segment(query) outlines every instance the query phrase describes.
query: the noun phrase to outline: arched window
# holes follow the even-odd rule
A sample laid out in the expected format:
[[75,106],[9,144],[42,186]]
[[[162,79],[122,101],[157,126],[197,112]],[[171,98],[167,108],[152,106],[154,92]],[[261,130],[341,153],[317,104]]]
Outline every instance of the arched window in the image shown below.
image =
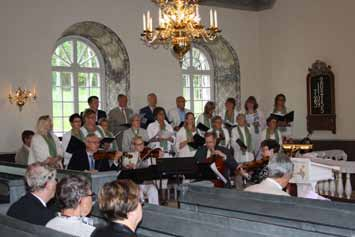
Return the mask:
[[184,57],[182,63],[183,92],[184,98],[185,96],[186,102],[186,108],[187,108],[194,112],[196,117],[203,112],[205,103],[210,100],[213,100],[213,82],[212,77],[213,73],[208,59],[206,55],[200,49],[193,47]]
[[69,116],[74,113],[79,113],[88,107],[87,102],[88,97],[94,95],[99,97],[101,102],[103,98],[104,78],[104,70],[103,61],[98,49],[91,42],[84,38],[76,36],[71,36],[60,39],[57,43],[57,47],[53,53],[51,61],[52,69],[52,100],[53,122],[53,129],[56,134],[61,135],[66,131],[70,130],[70,124],[68,120]]

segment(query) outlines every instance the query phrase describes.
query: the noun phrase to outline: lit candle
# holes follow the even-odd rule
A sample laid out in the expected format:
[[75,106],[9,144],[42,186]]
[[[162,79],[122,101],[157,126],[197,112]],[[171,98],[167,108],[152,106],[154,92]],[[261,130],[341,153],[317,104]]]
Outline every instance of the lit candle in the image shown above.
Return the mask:
[[150,11],[148,11],[147,14],[147,29],[150,30]]
[[215,9],[214,14],[214,23],[216,28],[218,28],[218,23],[217,16],[217,12]]
[[196,5],[196,16],[199,20],[200,16],[199,11],[199,7],[200,6]]
[[150,18],[150,31],[154,30],[153,29],[153,20],[154,19]]
[[210,26],[212,29],[213,25],[213,12],[211,8],[210,10]]
[[146,31],[146,17],[144,13],[143,16],[143,30]]
[[162,16],[161,18],[162,15],[161,8],[159,8],[159,26],[162,26]]

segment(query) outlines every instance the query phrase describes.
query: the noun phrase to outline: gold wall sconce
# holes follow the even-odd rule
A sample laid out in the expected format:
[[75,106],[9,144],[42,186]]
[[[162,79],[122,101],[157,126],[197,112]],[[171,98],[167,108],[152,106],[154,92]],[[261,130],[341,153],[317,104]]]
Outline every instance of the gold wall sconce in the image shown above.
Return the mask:
[[13,92],[11,89],[8,97],[9,101],[11,104],[15,104],[19,107],[19,111],[22,111],[23,106],[28,102],[35,102],[37,98],[35,88],[32,93],[32,91],[27,89],[22,89],[21,87],[17,87],[19,88],[13,93]]

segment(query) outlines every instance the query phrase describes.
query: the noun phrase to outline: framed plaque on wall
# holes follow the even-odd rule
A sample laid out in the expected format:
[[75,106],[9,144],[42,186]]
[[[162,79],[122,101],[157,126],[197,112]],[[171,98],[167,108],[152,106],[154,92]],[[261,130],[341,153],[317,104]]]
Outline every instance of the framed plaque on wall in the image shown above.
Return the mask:
[[335,135],[336,131],[336,125],[335,102],[335,96],[334,75],[332,71],[330,66],[325,63],[318,60],[311,65],[313,66],[307,70],[309,70],[307,77],[307,104],[308,108],[307,125],[307,129],[309,133],[313,133],[313,131],[320,130],[331,130]]

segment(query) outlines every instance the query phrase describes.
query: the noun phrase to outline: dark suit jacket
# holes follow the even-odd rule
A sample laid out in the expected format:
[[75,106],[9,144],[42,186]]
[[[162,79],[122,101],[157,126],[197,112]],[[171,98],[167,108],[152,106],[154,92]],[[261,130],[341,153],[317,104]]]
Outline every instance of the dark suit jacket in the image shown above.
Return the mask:
[[43,205],[33,194],[29,193],[26,194],[26,195],[22,197],[16,202],[12,204],[7,213],[7,215],[23,221],[30,222],[28,223],[39,225],[46,225],[47,222],[55,217],[55,213],[51,210],[44,206]]
[[97,228],[95,230],[92,234],[91,237],[136,237],[137,235],[126,226],[116,223],[112,223],[112,222],[106,226]]
[[153,113],[150,108],[151,107],[147,106],[142,108],[141,108],[139,112],[140,115],[144,116],[144,117],[147,121],[146,120],[144,124],[142,121],[141,127],[145,129],[147,128],[149,124],[154,122],[155,120]]
[[[233,154],[230,149],[220,146],[216,145],[215,150],[219,150],[220,151],[226,155],[226,158],[225,163],[228,168],[228,170],[223,174],[227,180],[228,178],[229,180],[229,171],[234,171],[237,167],[238,165],[233,156]],[[201,146],[197,151],[194,157],[197,163],[201,163],[206,162],[206,161],[208,157],[207,156],[208,148],[205,146]]]
[[[96,124],[98,124],[98,121],[102,118],[107,118],[107,116],[106,112],[102,110],[98,110],[97,113],[97,119]],[[83,120],[83,113],[85,112],[81,112],[80,116],[82,117]]]
[[[90,170],[90,164],[89,166],[88,156],[86,150],[84,151],[79,151],[73,154],[69,162],[68,167],[67,169],[72,170],[84,171],[85,170]],[[109,161],[105,159],[106,160],[101,160],[95,161],[95,169],[99,171],[103,171],[116,170],[119,168],[113,165],[110,168]]]

